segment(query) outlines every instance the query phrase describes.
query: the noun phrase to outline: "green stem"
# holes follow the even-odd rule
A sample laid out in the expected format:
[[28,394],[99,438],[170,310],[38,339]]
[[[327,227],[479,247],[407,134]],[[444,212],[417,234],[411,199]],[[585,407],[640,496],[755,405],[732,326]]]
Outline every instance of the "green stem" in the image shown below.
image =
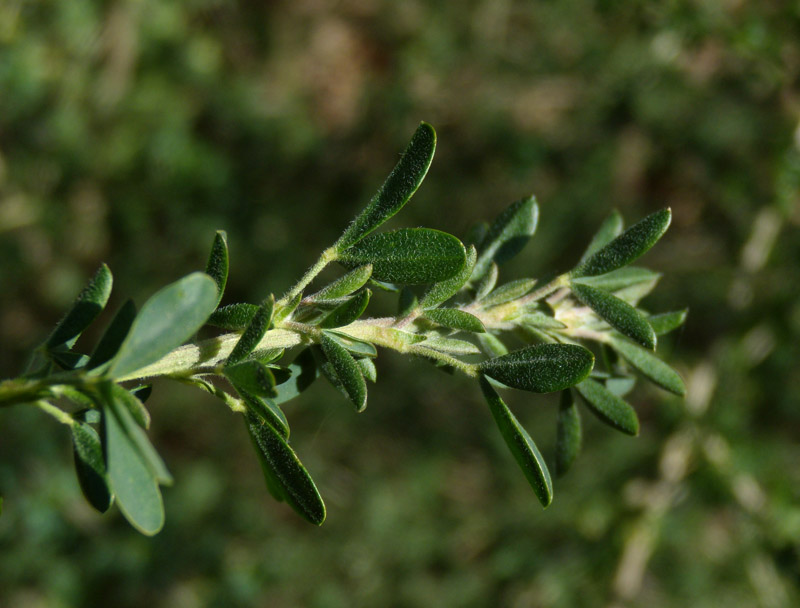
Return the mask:
[[36,408],[37,407],[54,418],[61,423],[71,427],[75,425],[75,420],[68,414],[59,408],[43,400],[35,401]]
[[283,307],[305,289],[318,274],[331,262],[335,260],[337,256],[336,248],[332,247],[323,252],[319,259],[283,297],[277,303],[278,307]]

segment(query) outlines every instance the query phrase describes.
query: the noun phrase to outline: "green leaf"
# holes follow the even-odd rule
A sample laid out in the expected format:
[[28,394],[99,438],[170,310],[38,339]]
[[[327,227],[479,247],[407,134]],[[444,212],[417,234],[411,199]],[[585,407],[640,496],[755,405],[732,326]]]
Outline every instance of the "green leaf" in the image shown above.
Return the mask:
[[673,369],[653,354],[626,340],[612,336],[611,344],[618,353],[636,369],[659,386],[679,396],[685,396],[686,389],[682,379]]
[[489,229],[488,233],[479,247],[480,254],[477,260],[473,273],[476,280],[487,272],[492,262],[500,264],[510,259],[519,253],[534,233],[538,222],[538,206],[534,196],[528,196],[513,203],[500,214]]
[[482,390],[501,435],[534,491],[541,504],[546,508],[552,501],[553,493],[551,477],[544,459],[532,439],[485,377],[481,376],[479,381]]
[[607,273],[627,265],[634,261],[651,248],[660,238],[668,228],[671,220],[671,210],[666,208],[652,214],[637,223],[594,253],[576,267],[569,275],[574,278],[585,276],[593,276]]
[[466,253],[463,245],[456,237],[441,231],[425,228],[406,228],[367,237],[339,254],[338,260],[345,266],[351,268],[371,263],[373,267],[372,279],[403,284],[421,284],[439,282],[457,275],[466,264]]
[[267,423],[282,436],[283,439],[288,441],[290,433],[289,424],[282,410],[269,398],[263,399],[244,391],[238,391],[247,409]]
[[90,425],[77,420],[71,427],[73,446],[73,453],[76,472],[82,492],[91,506],[101,513],[106,512],[112,503],[112,496],[108,486],[106,475],[106,466],[103,454],[103,448],[98,434]]
[[325,332],[320,335],[320,344],[327,359],[330,363],[338,379],[341,383],[348,397],[355,407],[357,412],[363,411],[366,407],[367,395],[366,383],[358,365],[350,353],[334,339]]
[[374,383],[377,381],[377,372],[376,367],[372,359],[366,358],[355,359],[359,366],[364,377],[371,382]]
[[434,155],[436,143],[436,135],[432,126],[424,122],[419,125],[403,155],[382,186],[364,210],[359,214],[345,231],[334,246],[338,252],[342,252],[358,242],[398,212],[407,202],[415,192],[424,179]]
[[477,279],[477,283],[475,289],[475,300],[481,300],[487,296],[494,288],[496,286],[499,275],[499,268],[493,261],[487,272],[478,280],[473,272],[472,280],[474,283]]
[[434,337],[422,342],[419,347],[425,348],[456,355],[466,355],[481,354],[480,349],[470,342],[464,340],[441,337]]
[[638,284],[650,282],[657,282],[662,275],[658,273],[645,268],[631,266],[629,267],[621,268],[603,275],[573,279],[573,282],[588,285],[592,287],[606,291],[611,292],[630,287]]
[[621,214],[615,209],[601,225],[581,258],[581,263],[595,253],[621,234],[624,226]]
[[616,429],[633,436],[639,435],[639,423],[635,410],[626,402],[612,393],[601,384],[591,379],[586,379],[575,387],[584,399],[590,410],[602,421]]
[[217,286],[218,293],[216,307],[221,300],[226,286],[229,268],[229,256],[227,242],[227,236],[225,231],[219,230],[215,235],[205,272],[213,279]]
[[467,282],[472,274],[477,257],[477,253],[474,245],[471,245],[467,251],[466,263],[460,272],[449,279],[433,284],[423,297],[420,306],[424,309],[434,308],[454,296]]
[[259,361],[249,360],[230,366],[225,366],[222,371],[239,392],[244,391],[257,396],[270,398],[278,396],[275,389],[276,381],[272,371]]
[[238,363],[246,358],[257,346],[267,331],[271,323],[275,304],[274,296],[270,295],[261,305],[258,310],[249,323],[227,359],[226,364],[231,365]]
[[428,310],[424,313],[423,317],[441,326],[461,331],[480,333],[485,333],[485,327],[478,317],[458,309],[450,308],[439,308]]
[[336,341],[351,353],[360,357],[367,357],[372,358],[377,357],[377,350],[373,344],[355,339],[344,333],[333,330],[325,331],[328,336]]
[[533,327],[552,329],[562,329],[566,327],[565,324],[551,316],[539,311],[532,311],[524,314],[516,318],[516,323],[523,324]]
[[256,416],[251,412],[247,412],[246,419],[248,429],[260,456],[268,486],[274,484],[275,490],[298,514],[311,523],[319,526],[324,522],[326,515],[325,505],[311,477],[293,450],[273,427]]
[[347,273],[318,292],[307,298],[312,301],[316,301],[333,300],[347,296],[361,288],[370,278],[372,274],[372,264],[366,264],[366,265],[358,267]]
[[112,407],[108,403],[103,417],[109,482],[118,506],[123,514],[133,527],[147,535],[154,535],[162,528],[164,521],[164,509],[156,477],[135,442],[128,433],[128,426],[117,416],[122,409]]
[[87,369],[95,369],[112,359],[116,354],[125,339],[136,316],[136,308],[132,300],[128,299],[119,309],[98,343],[87,365]]
[[408,286],[403,286],[399,292],[398,303],[398,312],[397,316],[402,318],[407,316],[417,310],[419,303],[415,292]]
[[656,334],[643,315],[627,303],[611,294],[588,286],[573,282],[570,286],[573,293],[579,300],[589,307],[600,317],[613,327],[649,349],[654,350],[657,342]]
[[149,412],[144,406],[141,400],[132,393],[121,386],[116,384],[111,384],[111,392],[118,403],[125,407],[130,415],[140,427],[145,429],[149,428],[151,418]]
[[247,303],[236,303],[218,309],[212,313],[207,322],[210,325],[232,331],[240,331],[246,328],[258,311],[260,307],[256,305]]
[[152,392],[152,384],[145,385],[141,385],[131,390],[131,394],[143,404],[148,400]]
[[304,391],[315,381],[318,376],[318,370],[316,362],[310,349],[306,348],[299,353],[288,367],[292,374],[288,381],[277,386],[276,390],[277,396],[271,400],[276,404],[280,404],[294,398]]
[[625,376],[621,377],[611,377],[605,380],[605,386],[610,392],[619,397],[623,397],[631,391],[635,385],[636,378],[632,376]]
[[562,392],[557,421],[556,452],[556,473],[560,476],[566,473],[572,465],[580,452],[582,441],[582,429],[580,416],[571,391],[568,389]]
[[588,376],[594,364],[594,357],[591,352],[581,346],[569,344],[538,344],[521,349],[499,357],[487,360],[479,364],[480,371],[490,377],[510,387],[537,393],[544,393],[562,390],[574,385]]
[[292,315],[299,305],[302,299],[302,292],[298,292],[292,300],[291,300],[285,305],[276,309],[273,315],[273,326],[277,327],[281,323]]
[[319,323],[320,328],[334,328],[348,325],[356,320],[363,314],[367,307],[372,293],[369,289],[365,289],[335,308],[323,318]]
[[80,335],[103,310],[107,302],[111,292],[113,280],[111,270],[103,263],[93,277],[81,292],[66,315],[58,324],[46,342],[47,349],[52,349],[64,345],[71,347]]
[[664,335],[676,329],[684,324],[688,313],[688,309],[682,309],[684,310],[652,315],[647,319],[657,335]]
[[202,273],[193,273],[160,290],[145,303],[111,364],[108,373],[111,378],[123,378],[158,360],[192,336],[205,322],[216,307],[217,293],[217,286],[210,277]]
[[508,349],[499,338],[489,333],[477,334],[478,340],[484,352],[492,357],[499,357],[508,354]]
[[483,299],[481,301],[481,307],[487,308],[505,303],[514,300],[523,296],[532,290],[537,281],[533,279],[519,279],[505,284],[499,287]]

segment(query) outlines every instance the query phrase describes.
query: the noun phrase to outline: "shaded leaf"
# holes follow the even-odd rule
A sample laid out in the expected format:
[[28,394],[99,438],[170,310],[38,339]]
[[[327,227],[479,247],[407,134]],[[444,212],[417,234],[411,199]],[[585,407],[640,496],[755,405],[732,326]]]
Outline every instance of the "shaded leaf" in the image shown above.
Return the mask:
[[630,266],[629,267],[621,268],[605,274],[597,276],[585,277],[573,279],[573,282],[588,285],[595,288],[610,292],[615,291],[635,285],[650,282],[657,282],[662,275],[658,273],[645,268]]
[[302,292],[298,292],[293,298],[283,306],[277,307],[273,315],[273,326],[277,326],[292,315],[299,305],[302,299]]
[[260,307],[257,305],[246,303],[235,303],[215,310],[206,322],[210,325],[224,329],[234,331],[240,331],[246,328],[258,311]]
[[66,315],[58,324],[46,342],[47,349],[52,349],[63,345],[71,347],[80,335],[103,310],[107,302],[111,292],[113,281],[111,270],[103,263],[93,277],[81,292]]
[[538,281],[532,279],[519,279],[505,284],[497,288],[487,296],[481,300],[481,306],[485,308],[496,306],[514,300],[523,296],[532,290]]
[[107,374],[114,378],[123,378],[158,360],[192,336],[205,322],[216,307],[217,293],[217,286],[210,277],[202,273],[193,273],[160,290],[145,303],[111,364]]
[[348,325],[358,319],[363,314],[367,307],[372,293],[369,289],[365,289],[335,308],[323,318],[319,323],[320,328],[334,328]]
[[466,262],[461,271],[449,279],[433,284],[423,297],[420,306],[425,309],[433,308],[446,301],[456,294],[467,282],[472,274],[477,257],[477,253],[474,245],[471,245],[467,250]]
[[289,440],[290,431],[288,422],[282,410],[269,398],[262,399],[245,391],[238,391],[248,410],[272,426],[285,440]]
[[616,429],[633,436],[638,435],[639,429],[638,418],[635,411],[631,405],[612,393],[601,384],[591,379],[586,379],[575,387],[584,399],[590,410],[602,421]]
[[305,390],[315,381],[318,376],[318,371],[316,362],[310,349],[306,348],[299,353],[288,367],[291,372],[291,376],[286,382],[281,384],[276,387],[276,396],[272,399],[275,404],[281,404],[297,396]]
[[632,376],[625,376],[621,377],[611,377],[605,380],[605,386],[610,392],[619,397],[623,397],[631,391],[635,385],[636,378]]
[[593,367],[594,357],[591,352],[581,346],[569,344],[537,344],[480,363],[479,368],[484,374],[510,387],[538,393],[546,393],[565,389],[576,384],[588,376]]
[[218,306],[223,296],[227,281],[229,268],[229,256],[227,242],[227,236],[225,231],[219,230],[215,234],[205,272],[213,279],[217,286],[218,293],[216,306]]
[[318,292],[309,297],[308,299],[314,301],[328,300],[341,298],[347,296],[361,288],[370,278],[372,274],[372,264],[366,264],[366,265],[358,267],[347,273]]
[[660,238],[668,228],[671,220],[671,210],[667,208],[651,214],[627,230],[594,253],[582,262],[570,273],[571,277],[593,276],[607,273],[627,265],[635,260],[651,248]]
[[569,389],[562,391],[557,421],[556,448],[556,473],[560,476],[566,473],[572,465],[580,452],[582,441],[582,429],[580,416],[571,391]]
[[428,310],[424,313],[423,317],[441,326],[457,330],[476,333],[485,333],[485,328],[480,319],[473,315],[458,309],[450,308],[440,308]]
[[628,336],[644,346],[652,350],[656,347],[656,334],[643,315],[627,303],[611,294],[579,283],[573,282],[570,289],[578,299],[593,310],[597,315],[623,334]]
[[565,324],[551,316],[539,311],[535,311],[533,312],[526,313],[516,318],[516,322],[520,324],[525,324],[534,327],[553,329],[562,329],[566,327]]
[[360,358],[355,360],[359,366],[364,377],[371,382],[375,383],[377,380],[377,370],[373,360],[368,358]]
[[355,245],[340,253],[337,259],[345,266],[351,268],[371,263],[373,267],[372,279],[403,284],[419,284],[439,282],[452,277],[459,273],[466,262],[466,253],[463,245],[456,237],[441,231],[425,228],[407,228],[373,235],[365,238]]
[[106,468],[101,441],[95,429],[85,422],[76,421],[71,427],[73,446],[73,453],[76,472],[82,492],[91,506],[101,513],[106,512],[112,503],[112,496],[108,486],[106,475]]
[[354,339],[348,335],[334,330],[325,332],[329,337],[337,341],[337,342],[351,353],[360,357],[366,357],[373,358],[377,356],[377,350],[373,344]]
[[[486,273],[479,279],[475,289],[476,293],[475,298],[477,300],[481,300],[487,296],[495,287],[499,276],[499,268],[493,261]],[[473,273],[472,281],[476,281],[476,275]]]
[[400,210],[415,192],[425,177],[434,155],[436,143],[436,133],[431,125],[422,122],[417,129],[403,155],[382,186],[364,210],[359,214],[345,231],[334,246],[337,251],[341,252],[357,243]]
[[645,376],[659,386],[679,396],[685,396],[686,389],[682,379],[672,368],[653,354],[626,340],[612,337],[611,345],[624,359]]
[[514,202],[497,217],[489,229],[486,236],[478,248],[480,253],[475,266],[473,275],[476,279],[483,276],[488,270],[492,262],[500,264],[510,259],[519,253],[534,233],[538,222],[538,206],[534,196],[529,196]]
[[530,484],[543,507],[547,507],[552,501],[553,492],[550,474],[544,459],[526,430],[521,426],[513,414],[484,376],[481,376],[479,382],[496,424],[505,442]]
[[[141,427],[145,429],[149,428],[151,417],[148,411],[144,406],[142,401],[132,392],[116,384],[112,384],[111,389],[113,396],[119,403],[125,407],[135,422]],[[140,387],[149,395],[150,386]]]
[[226,364],[231,365],[238,363],[246,358],[257,346],[269,328],[273,314],[275,301],[273,295],[270,295],[261,305],[249,323],[227,359]]
[[267,397],[271,398],[278,395],[275,389],[276,381],[272,371],[259,361],[249,360],[230,366],[226,366],[222,369],[224,374],[237,389],[239,392],[243,391],[261,397]]
[[624,225],[622,215],[615,209],[604,221],[593,237],[586,250],[581,258],[581,263],[622,233]]
[[353,404],[359,413],[366,407],[367,391],[365,380],[358,365],[350,353],[334,339],[324,332],[320,335],[320,344],[325,355],[332,367],[347,396]]
[[407,316],[416,310],[419,304],[417,297],[413,290],[407,286],[403,286],[399,292],[398,305],[398,317],[405,317]]
[[684,310],[652,315],[648,317],[648,321],[657,335],[664,335],[676,329],[684,324],[688,313],[688,309],[682,309]]
[[256,416],[251,412],[247,412],[246,419],[248,429],[257,448],[269,486],[274,484],[274,489],[298,514],[311,523],[319,526],[324,522],[326,515],[325,505],[311,477],[293,450],[273,427]]
[[98,343],[87,365],[87,369],[94,369],[111,360],[117,353],[121,345],[128,334],[136,316],[136,308],[132,300],[128,299],[120,308],[117,312]]
[[499,357],[508,353],[508,349],[499,338],[489,333],[477,334],[478,340],[484,352],[492,357]]

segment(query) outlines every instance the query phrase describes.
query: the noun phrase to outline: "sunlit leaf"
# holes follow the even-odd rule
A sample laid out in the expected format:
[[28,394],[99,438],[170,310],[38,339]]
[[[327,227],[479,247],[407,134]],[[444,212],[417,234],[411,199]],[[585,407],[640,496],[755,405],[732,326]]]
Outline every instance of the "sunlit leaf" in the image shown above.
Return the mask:
[[269,328],[272,318],[274,310],[274,296],[270,295],[261,305],[256,313],[250,321],[239,339],[227,359],[227,364],[232,365],[244,360],[257,346]]
[[365,238],[353,246],[341,252],[337,259],[344,265],[351,268],[369,264],[373,266],[372,279],[402,284],[421,284],[439,282],[450,278],[458,274],[466,264],[466,252],[463,245],[456,237],[441,231],[425,228],[407,228],[373,235]]
[[219,230],[215,235],[205,272],[213,279],[217,286],[218,291],[217,302],[217,307],[221,300],[226,286],[229,268],[229,256],[227,242],[227,236],[225,231]]
[[610,292],[630,287],[630,286],[653,281],[654,285],[662,275],[658,273],[645,268],[630,266],[615,270],[599,276],[584,277],[573,279],[573,282],[588,285],[595,288]]
[[634,436],[639,434],[639,422],[635,410],[626,402],[606,389],[603,385],[591,379],[586,379],[575,387],[584,399],[588,407],[600,420],[622,432]]
[[657,340],[656,335],[646,318],[630,305],[611,294],[573,281],[571,288],[574,295],[582,302],[589,307],[600,317],[617,330],[651,350],[655,349]]
[[66,315],[58,324],[46,342],[47,349],[52,349],[63,345],[71,347],[80,335],[103,310],[107,302],[111,292],[113,280],[111,270],[103,263],[93,277],[81,292]]
[[235,303],[215,310],[206,322],[210,325],[232,331],[240,331],[246,328],[260,308],[256,305],[247,303]]
[[372,274],[372,264],[366,264],[366,265],[355,268],[307,299],[314,301],[333,300],[347,296],[361,288],[370,278]]
[[492,357],[499,357],[508,354],[508,349],[499,338],[489,333],[477,334],[478,340],[484,352]]
[[496,424],[505,442],[530,484],[543,507],[547,507],[552,501],[553,492],[550,474],[544,459],[529,434],[519,423],[513,414],[484,376],[480,376],[480,385]]
[[492,262],[487,271],[479,279],[473,271],[472,280],[473,282],[477,281],[475,288],[475,300],[481,300],[487,296],[495,288],[499,275],[499,269],[496,263]]
[[594,357],[591,352],[581,346],[569,344],[538,344],[514,351],[502,356],[487,360],[479,364],[480,371],[492,378],[510,387],[537,393],[544,393],[562,390],[576,384],[588,376],[593,367]]
[[114,397],[121,405],[125,407],[130,415],[136,422],[139,426],[145,429],[149,428],[151,418],[149,412],[144,406],[142,401],[135,395],[121,386],[113,383],[110,388]]
[[230,366],[223,367],[223,373],[238,390],[240,389],[256,396],[271,398],[277,396],[275,377],[270,369],[258,361],[253,360],[249,360]]
[[442,352],[458,355],[467,355],[480,354],[480,349],[473,344],[464,340],[442,337],[430,338],[418,346]]
[[519,298],[531,291],[536,284],[536,280],[532,279],[519,279],[505,284],[498,287],[487,296],[481,300],[481,307],[487,308],[505,303]]
[[285,440],[289,439],[290,430],[288,422],[282,410],[269,398],[262,398],[240,390],[239,393],[248,410],[271,425]]
[[373,344],[359,340],[354,339],[348,335],[334,330],[328,330],[325,334],[336,341],[351,353],[357,356],[373,358],[377,356],[377,350]]
[[355,360],[359,366],[364,377],[371,382],[375,383],[377,380],[377,370],[373,360],[369,358],[360,358]]
[[648,317],[648,321],[657,335],[664,335],[676,329],[684,324],[688,313],[688,308],[683,310],[671,312],[652,315]]
[[452,308],[439,308],[429,310],[424,313],[423,317],[439,325],[456,330],[478,333],[484,333],[485,329],[484,324],[478,318],[471,314],[461,310]]
[[324,317],[319,323],[320,328],[334,328],[348,325],[361,317],[368,305],[372,293],[369,289],[365,289],[335,308]]
[[435,284],[430,287],[421,300],[420,305],[423,309],[433,308],[446,301],[456,294],[467,282],[472,274],[473,269],[477,258],[477,254],[474,244],[467,249],[467,256],[465,265],[459,273],[450,278]]

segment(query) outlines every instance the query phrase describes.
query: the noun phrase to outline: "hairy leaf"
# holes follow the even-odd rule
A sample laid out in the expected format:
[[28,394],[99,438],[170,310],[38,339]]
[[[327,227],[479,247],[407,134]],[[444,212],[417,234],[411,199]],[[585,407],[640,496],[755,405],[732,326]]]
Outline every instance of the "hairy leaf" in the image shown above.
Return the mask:
[[337,251],[342,252],[358,242],[399,211],[407,202],[415,192],[424,179],[434,155],[436,143],[436,134],[432,126],[424,122],[419,125],[403,155],[382,186],[367,206],[344,232],[335,245]]
[[217,307],[221,301],[226,286],[229,269],[229,256],[227,242],[227,236],[225,231],[219,230],[215,235],[205,272],[213,279],[217,286],[218,293],[217,300]]
[[429,310],[424,313],[423,317],[444,327],[467,332],[481,333],[485,333],[485,328],[482,322],[478,318],[471,314],[458,309],[450,308],[439,308]]
[[87,369],[94,369],[109,361],[115,356],[130,330],[136,315],[136,308],[132,300],[128,299],[119,309],[98,343],[89,361],[86,365]]
[[474,245],[471,245],[467,251],[466,263],[460,272],[449,279],[434,284],[430,288],[424,295],[420,305],[423,309],[433,308],[448,300],[458,292],[466,283],[472,274],[477,257],[477,253]]
[[492,262],[500,264],[510,259],[519,253],[534,233],[538,222],[538,206],[534,196],[529,196],[514,202],[499,215],[489,229],[487,234],[478,248],[480,252],[474,270],[474,277],[478,278],[483,276],[488,270]]
[[595,288],[611,292],[626,288],[638,284],[657,281],[663,275],[645,268],[631,266],[629,267],[621,268],[599,276],[576,278],[572,282],[588,285]]
[[557,421],[556,448],[556,473],[560,476],[566,473],[572,465],[580,452],[582,441],[582,427],[579,412],[573,398],[572,391],[568,389],[562,392]]
[[244,360],[257,346],[269,328],[273,314],[275,301],[273,295],[270,295],[261,305],[258,310],[249,323],[227,359],[227,364],[232,365]]
[[473,271],[472,282],[478,281],[475,288],[476,293],[475,298],[477,300],[481,300],[487,296],[495,288],[499,275],[499,269],[496,263],[492,262],[485,274],[478,279]]
[[505,284],[497,288],[487,296],[481,300],[481,307],[487,308],[505,303],[521,297],[531,291],[536,284],[537,281],[533,279],[519,279]]
[[339,254],[338,260],[345,266],[351,268],[371,263],[373,267],[372,279],[403,284],[421,284],[439,282],[452,277],[459,273],[466,263],[466,254],[463,244],[454,236],[437,230],[422,228],[407,228],[370,236]]
[[611,294],[573,281],[571,285],[571,290],[577,298],[613,327],[651,350],[655,349],[657,340],[656,335],[644,316],[627,303]]
[[308,298],[313,301],[333,300],[347,296],[361,288],[370,278],[372,274],[372,264],[367,264],[356,268],[347,273],[318,292]]
[[106,474],[106,467],[101,440],[95,429],[85,422],[76,421],[71,427],[73,446],[73,453],[76,472],[82,492],[91,506],[101,513],[106,512],[112,503],[112,495],[109,489]]
[[505,442],[530,484],[543,507],[547,507],[552,501],[553,492],[551,476],[544,459],[529,434],[520,424],[504,402],[485,377],[480,376],[480,385],[496,424]]
[[350,353],[333,338],[323,332],[320,338],[320,344],[327,359],[330,363],[338,379],[341,383],[348,397],[359,413],[366,407],[367,393],[366,382],[357,364]]
[[110,389],[112,394],[119,404],[125,407],[130,415],[140,427],[145,429],[149,428],[151,418],[149,413],[141,401],[136,395],[119,385],[111,383]]
[[276,380],[271,370],[259,361],[249,360],[230,366],[225,366],[223,370],[224,374],[237,389],[260,397],[266,397],[270,398],[278,396],[275,388],[276,384]]
[[508,354],[508,349],[499,338],[490,333],[477,334],[478,340],[484,352],[492,357],[499,357]]
[[679,396],[685,396],[686,389],[682,379],[671,367],[659,359],[655,355],[624,339],[612,337],[611,345],[622,357],[645,376],[661,387]]
[[510,387],[537,393],[547,393],[565,389],[576,384],[588,376],[594,364],[594,357],[591,352],[581,346],[569,344],[538,344],[514,351],[502,356],[487,360],[479,364],[480,371],[492,378]]
[[238,391],[248,410],[272,426],[284,439],[288,441],[290,433],[289,424],[282,410],[270,398],[262,398],[244,391]]
[[287,367],[291,372],[291,376],[286,382],[281,384],[276,387],[277,396],[271,400],[276,404],[280,404],[290,400],[297,396],[305,390],[315,381],[318,376],[318,371],[316,362],[310,350],[306,348],[297,355],[292,363]]
[[355,355],[361,357],[367,357],[372,358],[377,357],[377,350],[373,344],[355,339],[344,333],[334,330],[326,331],[326,335],[333,339],[350,352]]
[[375,383],[377,380],[377,370],[373,360],[368,358],[360,358],[355,360],[359,366],[364,377],[371,382]]
[[581,258],[581,263],[622,233],[624,225],[622,215],[615,209],[604,221],[592,239],[586,250]]
[[64,345],[71,347],[80,335],[103,310],[107,302],[111,292],[113,281],[111,270],[103,263],[93,277],[81,292],[66,315],[58,324],[46,342],[47,349],[52,349]]
[[431,338],[419,344],[419,347],[422,347],[451,354],[460,355],[465,355],[480,354],[480,349],[470,342],[464,340],[440,337]]
[[334,309],[323,318],[319,323],[320,328],[334,328],[348,325],[361,317],[368,305],[372,293],[369,289],[365,289],[354,296]]
[[600,420],[622,432],[634,436],[638,435],[639,429],[639,422],[635,411],[631,405],[612,393],[601,384],[591,379],[586,379],[575,387],[584,399],[589,408]]
[[684,324],[688,313],[688,309],[682,309],[684,310],[652,315],[648,317],[648,321],[657,335],[664,335],[676,329]]
[[258,311],[260,307],[257,305],[246,303],[235,303],[215,310],[206,322],[210,325],[232,331],[240,331],[245,329],[249,324]]

